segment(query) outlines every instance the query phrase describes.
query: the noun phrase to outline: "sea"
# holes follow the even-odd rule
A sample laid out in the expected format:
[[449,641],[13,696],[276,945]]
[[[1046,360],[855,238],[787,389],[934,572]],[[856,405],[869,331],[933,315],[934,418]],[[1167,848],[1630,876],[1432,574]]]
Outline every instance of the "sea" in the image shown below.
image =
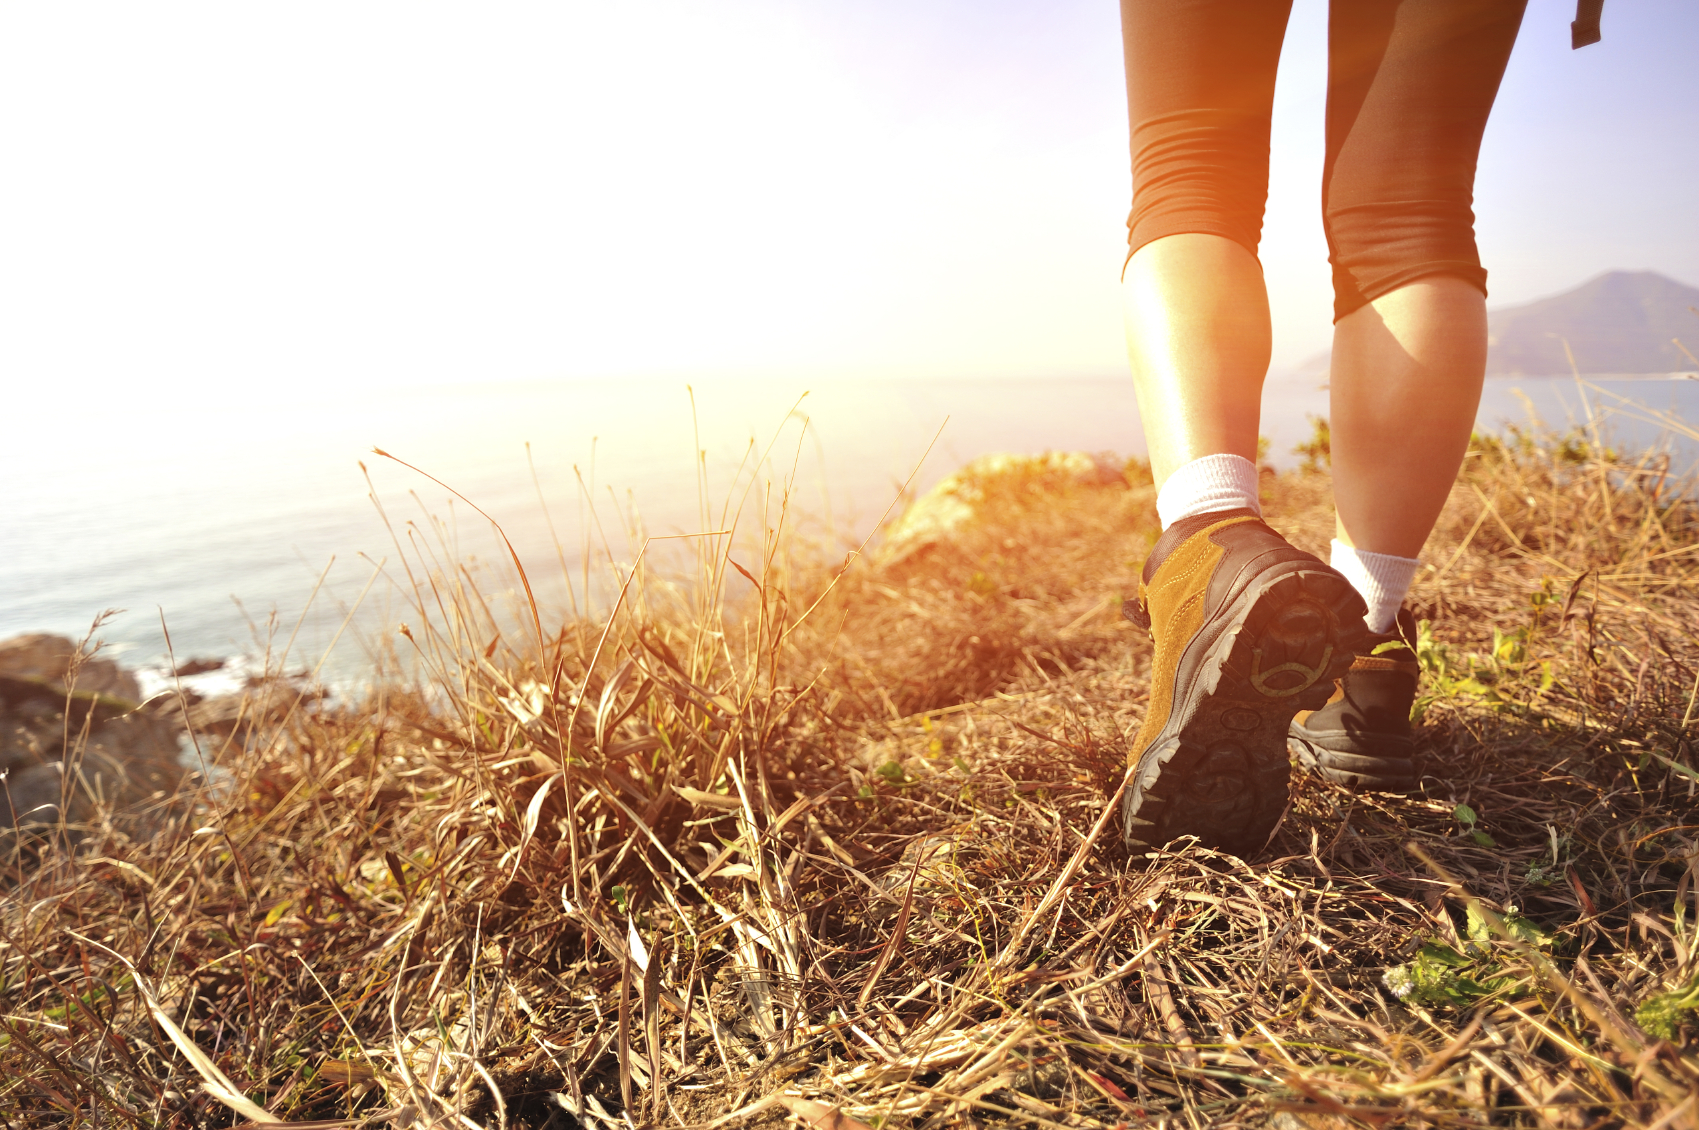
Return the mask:
[[[833,556],[858,547],[910,499],[980,454],[1059,451],[1142,455],[1139,415],[1128,378],[1117,375],[997,379],[747,379],[586,381],[376,390],[255,402],[91,403],[12,427],[0,455],[0,639],[30,631],[84,638],[97,618],[104,653],[141,673],[144,691],[163,688],[174,660],[227,663],[195,684],[214,693],[267,665],[348,689],[369,676],[400,625],[419,617],[409,573],[470,576],[503,619],[522,609],[516,555],[548,619],[607,606],[616,579],[642,551],[656,569],[679,568],[693,539],[735,526],[734,545],[755,546],[763,529],[785,522]],[[1699,465],[1699,442],[1670,421],[1699,423],[1699,378],[1489,378],[1478,426],[1585,427],[1621,450],[1669,449],[1679,474]],[[1272,464],[1289,467],[1327,405],[1326,389],[1310,377],[1268,381],[1262,422]]]

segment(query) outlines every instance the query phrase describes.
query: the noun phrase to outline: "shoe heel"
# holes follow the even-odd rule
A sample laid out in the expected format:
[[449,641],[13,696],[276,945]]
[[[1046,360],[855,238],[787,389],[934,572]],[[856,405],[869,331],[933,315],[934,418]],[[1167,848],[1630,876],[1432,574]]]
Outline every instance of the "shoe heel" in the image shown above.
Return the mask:
[[1349,669],[1357,645],[1366,631],[1362,619],[1365,608],[1360,597],[1343,577],[1328,569],[1302,569],[1278,578],[1259,596],[1235,642],[1227,667],[1247,699],[1261,701],[1275,709],[1318,709],[1331,695],[1333,682]]

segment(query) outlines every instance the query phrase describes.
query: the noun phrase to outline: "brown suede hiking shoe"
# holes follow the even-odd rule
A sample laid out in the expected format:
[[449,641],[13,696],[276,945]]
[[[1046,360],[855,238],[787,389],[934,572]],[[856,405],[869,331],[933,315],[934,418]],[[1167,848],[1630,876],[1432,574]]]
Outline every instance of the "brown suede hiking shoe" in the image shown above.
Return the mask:
[[1408,792],[1417,786],[1410,718],[1420,671],[1415,652],[1416,626],[1409,612],[1401,609],[1392,634],[1367,636],[1350,667],[1338,683],[1328,703],[1318,710],[1297,714],[1290,727],[1288,743],[1291,753],[1307,768],[1338,784],[1366,790]]
[[1144,567],[1136,606],[1128,601],[1127,616],[1151,630],[1155,646],[1148,712],[1131,748],[1131,777],[1123,802],[1124,838],[1135,853],[1190,834],[1206,845],[1246,857],[1263,848],[1288,803],[1287,729],[1297,709],[1318,709],[1354,657],[1364,633],[1364,604],[1349,582],[1317,558],[1291,546],[1248,509],[1204,514],[1175,523],[1158,541]]

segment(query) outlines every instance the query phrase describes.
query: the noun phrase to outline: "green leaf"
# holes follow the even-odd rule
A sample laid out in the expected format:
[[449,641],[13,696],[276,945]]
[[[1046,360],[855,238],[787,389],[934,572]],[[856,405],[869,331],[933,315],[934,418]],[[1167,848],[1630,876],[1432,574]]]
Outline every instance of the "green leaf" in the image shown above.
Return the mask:
[[1655,757],[1673,771],[1692,780],[1699,781],[1699,772],[1673,760],[1661,753],[1654,751],[1649,751]]
[[1424,944],[1418,954],[1418,961],[1455,968],[1468,966],[1470,959],[1448,946],[1432,942]]
[[1496,847],[1496,841],[1488,834],[1482,831],[1475,830],[1470,832],[1469,838],[1479,846],[1488,847]]
[[1550,948],[1555,936],[1527,919],[1514,914],[1507,914],[1502,918],[1505,928],[1512,938],[1523,943],[1541,948]]
[[[1515,913],[1513,909],[1497,917],[1504,933],[1511,940],[1540,948],[1547,948],[1552,944],[1553,935],[1528,919]],[[1467,933],[1471,940],[1484,943],[1501,940],[1501,935],[1495,931],[1477,905],[1471,902],[1466,911]]]
[[1512,664],[1521,663],[1526,657],[1525,641],[1526,631],[1520,628],[1506,634],[1495,626],[1492,653],[1494,659],[1499,662]]
[[1473,826],[1477,821],[1478,817],[1476,812],[1469,805],[1460,803],[1454,809],[1453,815],[1458,822],[1466,826]]
[[1470,902],[1466,909],[1466,932],[1471,941],[1482,942],[1490,942],[1494,936],[1490,926],[1476,903]]
[[899,762],[892,760],[879,766],[875,771],[880,776],[894,785],[901,785],[906,779],[903,768]]

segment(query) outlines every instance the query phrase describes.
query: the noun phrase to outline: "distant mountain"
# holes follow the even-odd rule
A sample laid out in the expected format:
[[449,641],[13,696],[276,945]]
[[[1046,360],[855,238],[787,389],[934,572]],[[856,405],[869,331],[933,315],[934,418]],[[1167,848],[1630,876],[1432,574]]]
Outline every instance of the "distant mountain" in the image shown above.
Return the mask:
[[[1696,355],[1699,348],[1699,290],[1656,273],[1615,271],[1601,275],[1571,290],[1524,305],[1489,312],[1488,376],[1568,376],[1572,371],[1562,343],[1567,340],[1581,374],[1691,373],[1699,368],[1672,340],[1677,338]],[[1330,356],[1325,351],[1303,361],[1287,374],[1290,379],[1326,383]]]
[[1489,312],[1488,375],[1568,375],[1572,369],[1562,343],[1567,339],[1577,369],[1585,374],[1667,373],[1698,368],[1671,340],[1677,338],[1697,354],[1699,347],[1699,290],[1653,272],[1611,271],[1569,291],[1517,307]]

